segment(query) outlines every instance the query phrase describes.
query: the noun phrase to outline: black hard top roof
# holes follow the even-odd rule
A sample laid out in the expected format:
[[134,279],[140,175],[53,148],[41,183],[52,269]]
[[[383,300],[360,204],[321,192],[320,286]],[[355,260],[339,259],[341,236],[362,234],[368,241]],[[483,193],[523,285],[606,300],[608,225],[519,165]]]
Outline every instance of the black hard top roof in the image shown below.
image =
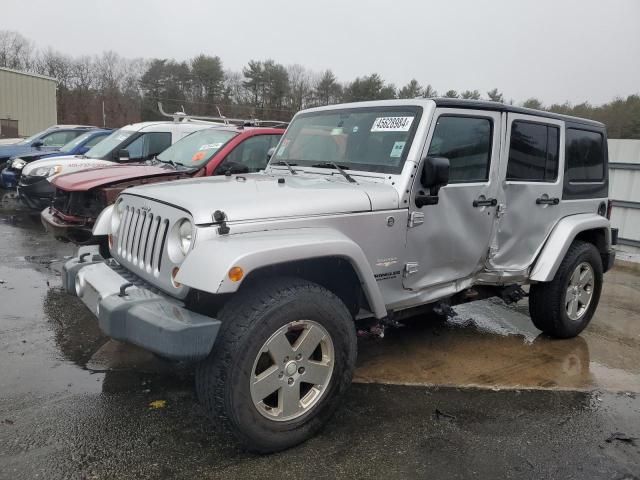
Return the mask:
[[486,110],[524,114],[556,119],[584,125],[593,126],[601,128],[606,127],[603,123],[592,120],[582,118],[559,114],[551,112],[520,107],[497,102],[489,101],[460,99],[448,98],[433,98],[437,106],[441,107],[482,110]]

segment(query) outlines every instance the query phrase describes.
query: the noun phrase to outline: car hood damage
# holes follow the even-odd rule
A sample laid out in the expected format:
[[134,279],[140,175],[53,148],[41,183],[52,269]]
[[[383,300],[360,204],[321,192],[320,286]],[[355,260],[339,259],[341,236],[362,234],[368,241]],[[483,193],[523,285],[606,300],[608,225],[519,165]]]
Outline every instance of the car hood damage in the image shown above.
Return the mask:
[[147,178],[156,178],[162,176],[175,176],[181,174],[187,176],[193,172],[190,170],[175,170],[171,168],[153,165],[110,165],[77,172],[72,172],[68,174],[62,174],[50,180],[57,188],[67,191],[85,191],[122,182],[135,181]]
[[224,211],[228,222],[236,222],[316,215],[348,213],[399,208],[399,199],[396,190],[389,185],[368,180],[360,181],[356,184],[349,183],[332,175],[294,175],[275,176],[263,174],[251,174],[193,179],[164,184],[134,187],[124,193],[131,194],[177,206],[190,212],[196,224],[214,224],[212,217],[214,211],[219,210]]

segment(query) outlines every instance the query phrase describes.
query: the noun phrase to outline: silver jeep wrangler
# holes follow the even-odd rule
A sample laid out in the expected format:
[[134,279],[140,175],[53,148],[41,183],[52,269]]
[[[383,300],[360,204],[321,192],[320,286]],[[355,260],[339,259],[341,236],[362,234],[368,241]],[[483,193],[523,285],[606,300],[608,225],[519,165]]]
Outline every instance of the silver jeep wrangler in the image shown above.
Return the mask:
[[578,335],[591,320],[600,297],[604,272],[613,265],[615,236],[608,220],[608,173],[605,125],[592,121],[487,102],[444,99],[419,99],[336,105],[298,112],[263,173],[194,179],[131,188],[101,214],[94,228],[95,235],[108,235],[112,258],[106,260],[87,247],[65,265],[64,285],[96,315],[102,330],[113,338],[135,344],[169,359],[197,361],[196,386],[199,398],[210,414],[222,420],[247,448],[263,453],[288,448],[312,436],[330,417],[350,383],[356,359],[356,328],[374,330],[429,311],[444,312],[452,305],[497,295],[511,302],[525,295],[522,285],[528,285],[530,315],[537,329],[561,339]]

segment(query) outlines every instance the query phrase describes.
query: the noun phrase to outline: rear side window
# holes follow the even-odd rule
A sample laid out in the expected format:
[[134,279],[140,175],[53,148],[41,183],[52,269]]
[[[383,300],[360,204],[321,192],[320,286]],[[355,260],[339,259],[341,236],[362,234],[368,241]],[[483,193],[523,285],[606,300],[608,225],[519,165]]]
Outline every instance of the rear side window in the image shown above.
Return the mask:
[[491,119],[462,116],[451,116],[447,115],[438,117],[437,122],[428,152],[428,156],[448,158],[450,163],[449,183],[483,182],[488,180],[489,174],[491,150],[492,124]]
[[513,121],[511,129],[509,155],[507,169],[507,180],[516,181],[547,182],[552,182],[557,179],[559,151],[559,127],[523,121]]
[[590,131],[571,128],[568,128],[566,132],[566,175],[569,182],[602,182],[604,179],[604,158],[603,137],[601,133]]

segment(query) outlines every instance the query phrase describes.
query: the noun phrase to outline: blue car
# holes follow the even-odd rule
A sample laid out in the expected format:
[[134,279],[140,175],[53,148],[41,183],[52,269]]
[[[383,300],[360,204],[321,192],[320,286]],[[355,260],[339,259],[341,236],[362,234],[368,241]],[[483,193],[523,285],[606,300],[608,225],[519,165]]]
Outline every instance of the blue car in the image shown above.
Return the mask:
[[4,163],[11,158],[17,156],[33,152],[41,152],[50,153],[58,149],[89,130],[97,128],[90,126],[62,125],[58,125],[49,128],[15,144],[5,145],[0,146],[0,167],[4,167]]
[[80,135],[76,137],[61,147],[47,150],[40,149],[36,149],[30,152],[17,155],[8,160],[0,176],[0,186],[8,189],[16,186],[19,180],[21,173],[23,167],[30,162],[44,158],[60,156],[65,156],[82,155],[109,135],[113,131],[110,129],[95,129],[87,130],[80,130]]

